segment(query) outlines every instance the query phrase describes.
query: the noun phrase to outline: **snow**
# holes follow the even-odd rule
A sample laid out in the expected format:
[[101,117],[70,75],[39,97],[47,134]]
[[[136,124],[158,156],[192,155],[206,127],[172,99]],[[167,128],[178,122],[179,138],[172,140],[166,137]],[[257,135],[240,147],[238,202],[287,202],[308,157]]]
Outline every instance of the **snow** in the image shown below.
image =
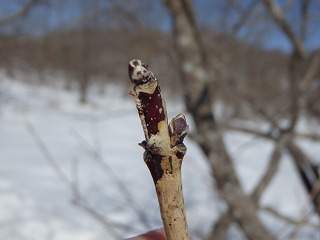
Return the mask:
[[[28,239],[36,240],[41,239],[64,240],[75,239],[80,240],[115,239],[109,230],[78,206],[75,197],[63,181],[59,178],[36,140],[35,134],[39,137],[67,179],[75,183],[86,200],[97,212],[109,220],[128,228],[114,228],[119,238],[125,238],[161,226],[157,201],[152,179],[142,159],[143,149],[136,144],[143,139],[143,134],[133,101],[126,93],[129,88],[108,84],[104,95],[99,95],[95,89],[90,91],[90,100],[88,104],[79,104],[77,93],[57,88],[27,84],[15,80],[1,73],[0,78],[0,233],[0,239],[21,240]],[[188,220],[194,239],[202,239],[201,235],[208,233],[213,222],[226,208],[215,191],[208,166],[199,148],[188,138],[186,142],[188,151],[183,164],[183,181]],[[243,134],[229,132],[225,134],[227,146],[235,160],[235,165],[245,191],[250,193],[266,168],[272,148],[272,143]],[[281,161],[279,172],[267,190],[262,201],[263,206],[270,206],[284,214],[300,219],[310,207],[307,197],[290,159],[285,153]],[[305,140],[302,144],[310,156],[319,156],[319,147]],[[171,117],[175,116],[183,109],[182,104],[173,101],[167,104]],[[262,217],[272,231],[279,224],[279,220],[263,215]],[[138,219],[136,212],[132,207],[133,205],[147,218],[148,226],[144,226]],[[304,236],[318,236],[313,229],[306,228]],[[124,195],[123,184],[130,195]],[[278,234],[284,239],[288,236],[282,232]],[[309,125],[306,121],[301,127]]]

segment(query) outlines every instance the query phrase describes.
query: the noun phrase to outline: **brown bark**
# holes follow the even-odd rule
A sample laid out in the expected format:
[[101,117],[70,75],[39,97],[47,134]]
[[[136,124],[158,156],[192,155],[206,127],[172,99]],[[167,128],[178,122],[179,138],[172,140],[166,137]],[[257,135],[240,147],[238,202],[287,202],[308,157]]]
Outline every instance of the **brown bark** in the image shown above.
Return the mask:
[[234,219],[241,227],[248,239],[275,239],[261,223],[258,217],[254,204],[250,198],[246,196],[241,187],[233,165],[232,160],[225,147],[219,126],[215,121],[212,111],[211,100],[211,94],[208,82],[209,74],[206,68],[206,62],[204,54],[192,13],[191,1],[181,0],[175,1],[166,1],[167,6],[172,15],[174,28],[174,37],[180,63],[180,68],[181,78],[183,79],[186,105],[194,120],[197,128],[195,138],[207,157],[213,173],[219,191],[227,203]]
[[233,223],[232,214],[229,210],[228,212],[224,213],[215,224],[208,238],[208,240],[223,240],[227,239],[227,235],[228,231],[232,224]]
[[258,205],[263,193],[277,172],[278,167],[281,159],[282,151],[284,148],[287,142],[289,137],[287,136],[283,136],[280,140],[275,142],[276,146],[274,147],[268,167],[261,179],[253,191],[251,195],[256,205]]

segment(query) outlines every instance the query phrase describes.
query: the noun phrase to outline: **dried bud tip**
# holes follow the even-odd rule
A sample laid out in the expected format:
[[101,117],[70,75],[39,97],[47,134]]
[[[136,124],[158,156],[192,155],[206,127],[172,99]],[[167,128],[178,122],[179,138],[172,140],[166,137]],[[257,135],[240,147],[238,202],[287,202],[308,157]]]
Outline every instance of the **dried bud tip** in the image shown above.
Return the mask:
[[137,144],[146,150],[147,150],[147,142],[145,140],[140,143]]
[[134,96],[136,96],[136,93],[135,92],[131,90],[130,92],[129,90],[129,95]]
[[142,84],[147,82],[151,80],[152,74],[147,64],[145,64],[140,60],[133,59],[130,63],[129,62],[128,69],[129,77],[132,83],[136,85]]

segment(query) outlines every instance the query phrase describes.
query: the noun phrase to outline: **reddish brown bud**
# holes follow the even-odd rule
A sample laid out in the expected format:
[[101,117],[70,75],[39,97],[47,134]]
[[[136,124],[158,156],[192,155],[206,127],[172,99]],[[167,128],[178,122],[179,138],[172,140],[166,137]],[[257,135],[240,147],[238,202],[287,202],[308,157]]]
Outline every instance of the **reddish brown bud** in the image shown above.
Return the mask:
[[189,127],[188,125],[185,117],[184,114],[181,113],[174,117],[169,124],[169,133],[172,141],[170,142],[175,145],[183,142],[184,138],[188,133],[189,131]]

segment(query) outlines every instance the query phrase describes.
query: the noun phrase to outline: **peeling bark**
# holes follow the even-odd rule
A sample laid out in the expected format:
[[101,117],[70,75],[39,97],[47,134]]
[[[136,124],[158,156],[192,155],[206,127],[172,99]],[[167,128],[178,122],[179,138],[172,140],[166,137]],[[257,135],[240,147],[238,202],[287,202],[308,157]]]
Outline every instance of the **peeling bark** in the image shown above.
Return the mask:
[[145,141],[139,144],[145,149],[144,158],[152,176],[155,185],[159,203],[161,216],[164,226],[166,234],[168,240],[185,240],[189,239],[183,196],[181,177],[181,166],[186,150],[183,140],[188,132],[188,127],[184,114],[177,115],[168,125],[167,113],[166,106],[160,88],[156,79],[148,66],[139,60],[132,60],[129,64],[129,76],[134,87],[130,93],[134,98],[141,122],[145,136]]

